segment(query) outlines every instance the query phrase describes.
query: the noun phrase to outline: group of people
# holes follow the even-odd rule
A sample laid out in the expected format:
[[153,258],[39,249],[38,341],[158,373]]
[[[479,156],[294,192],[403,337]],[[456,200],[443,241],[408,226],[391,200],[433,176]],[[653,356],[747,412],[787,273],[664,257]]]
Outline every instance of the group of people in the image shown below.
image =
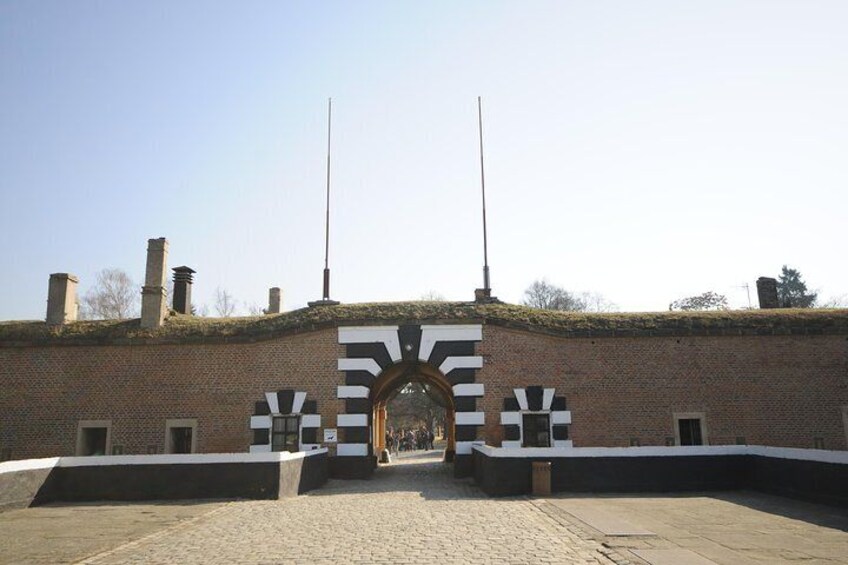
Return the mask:
[[386,431],[386,447],[390,452],[397,453],[401,451],[426,450],[432,450],[434,447],[435,434],[422,425],[418,430],[408,429],[403,429],[396,431],[392,430]]

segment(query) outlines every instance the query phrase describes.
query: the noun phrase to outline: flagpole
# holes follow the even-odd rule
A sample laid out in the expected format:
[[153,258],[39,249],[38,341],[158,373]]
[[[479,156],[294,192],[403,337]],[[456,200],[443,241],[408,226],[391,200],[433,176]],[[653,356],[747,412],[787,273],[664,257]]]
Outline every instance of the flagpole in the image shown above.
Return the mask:
[[484,257],[484,266],[483,270],[484,276],[484,292],[488,298],[491,290],[489,269],[487,255],[487,234],[486,211],[485,183],[484,164],[483,141],[482,110],[482,106],[481,97],[478,95],[478,113],[479,135],[481,180],[482,200],[483,235]]
[[329,218],[330,192],[331,134],[332,99],[328,97],[328,124],[327,147],[326,193],[325,237],[325,263],[323,277],[323,300],[327,301],[330,300],[330,273],[328,260],[329,256]]

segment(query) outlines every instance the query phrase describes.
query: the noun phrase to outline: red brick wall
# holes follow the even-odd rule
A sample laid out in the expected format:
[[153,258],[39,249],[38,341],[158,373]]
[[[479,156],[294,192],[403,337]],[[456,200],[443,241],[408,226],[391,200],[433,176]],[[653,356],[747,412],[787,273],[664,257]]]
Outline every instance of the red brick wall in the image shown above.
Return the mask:
[[512,388],[533,385],[556,387],[556,394],[565,396],[573,417],[570,434],[575,446],[628,446],[631,438],[639,438],[642,445],[665,445],[666,437],[674,437],[673,412],[704,412],[709,444],[733,444],[740,435],[750,444],[813,448],[813,437],[823,437],[826,449],[847,449],[841,407],[848,404],[848,340],[843,336],[684,337],[599,338],[557,338],[485,325],[483,342],[477,347],[485,362],[477,377],[486,387],[486,395],[479,405],[486,412],[487,438],[496,437],[503,397],[512,396]]
[[112,419],[112,445],[123,445],[126,454],[145,453],[151,444],[163,452],[166,418],[197,418],[197,450],[201,452],[246,452],[253,438],[248,425],[256,401],[264,400],[264,393],[288,388],[307,392],[307,400],[316,400],[323,426],[332,427],[342,403],[336,399],[336,384],[343,384],[343,377],[336,369],[336,360],[343,350],[337,343],[337,330],[327,330],[252,344],[121,346],[81,346],[0,348],[0,447],[11,447],[13,459],[74,454],[78,420]]
[[[846,449],[846,439],[840,408],[848,404],[848,342],[844,336],[559,338],[487,325],[477,351],[485,360],[476,380],[485,384],[485,397],[478,401],[478,409],[486,412],[485,438],[496,446],[500,440],[499,416],[504,398],[512,395],[512,388],[533,385],[556,387],[557,394],[566,396],[573,420],[570,430],[575,446],[625,446],[635,437],[644,445],[664,445],[666,437],[674,437],[672,412],[705,412],[709,443],[727,445],[743,435],[749,444],[813,447],[813,437],[823,437],[827,449]],[[334,427],[344,403],[336,399],[336,386],[343,383],[343,374],[335,369],[337,360],[345,352],[337,343],[337,330],[329,329],[249,344],[10,347],[0,347],[0,448],[11,448],[13,459],[74,454],[78,420],[112,419],[112,445],[123,445],[126,453],[146,453],[149,445],[163,449],[166,418],[196,418],[198,452],[247,452],[252,436],[248,427],[254,404],[267,391],[290,389],[307,392],[307,399],[317,400],[323,427]]]

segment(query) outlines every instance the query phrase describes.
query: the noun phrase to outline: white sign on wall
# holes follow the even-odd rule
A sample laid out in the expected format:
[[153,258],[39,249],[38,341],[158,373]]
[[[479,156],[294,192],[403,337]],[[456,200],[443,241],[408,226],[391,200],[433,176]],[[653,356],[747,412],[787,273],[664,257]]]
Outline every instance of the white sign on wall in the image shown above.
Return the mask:
[[323,441],[326,443],[337,443],[337,429],[333,428],[325,428],[323,431]]

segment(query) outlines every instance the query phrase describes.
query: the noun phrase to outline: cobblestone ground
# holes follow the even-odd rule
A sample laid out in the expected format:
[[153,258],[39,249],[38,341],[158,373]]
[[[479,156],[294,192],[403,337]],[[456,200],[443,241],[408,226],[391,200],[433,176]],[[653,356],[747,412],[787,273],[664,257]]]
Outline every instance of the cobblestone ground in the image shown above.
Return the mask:
[[421,563],[557,563],[612,564],[600,543],[581,537],[581,532],[566,521],[553,519],[527,499],[489,499],[469,481],[457,480],[450,475],[451,467],[443,464],[433,452],[400,458],[398,462],[381,468],[371,481],[330,481],[325,487],[306,496],[278,501],[232,502],[198,518],[90,558],[87,563]]

